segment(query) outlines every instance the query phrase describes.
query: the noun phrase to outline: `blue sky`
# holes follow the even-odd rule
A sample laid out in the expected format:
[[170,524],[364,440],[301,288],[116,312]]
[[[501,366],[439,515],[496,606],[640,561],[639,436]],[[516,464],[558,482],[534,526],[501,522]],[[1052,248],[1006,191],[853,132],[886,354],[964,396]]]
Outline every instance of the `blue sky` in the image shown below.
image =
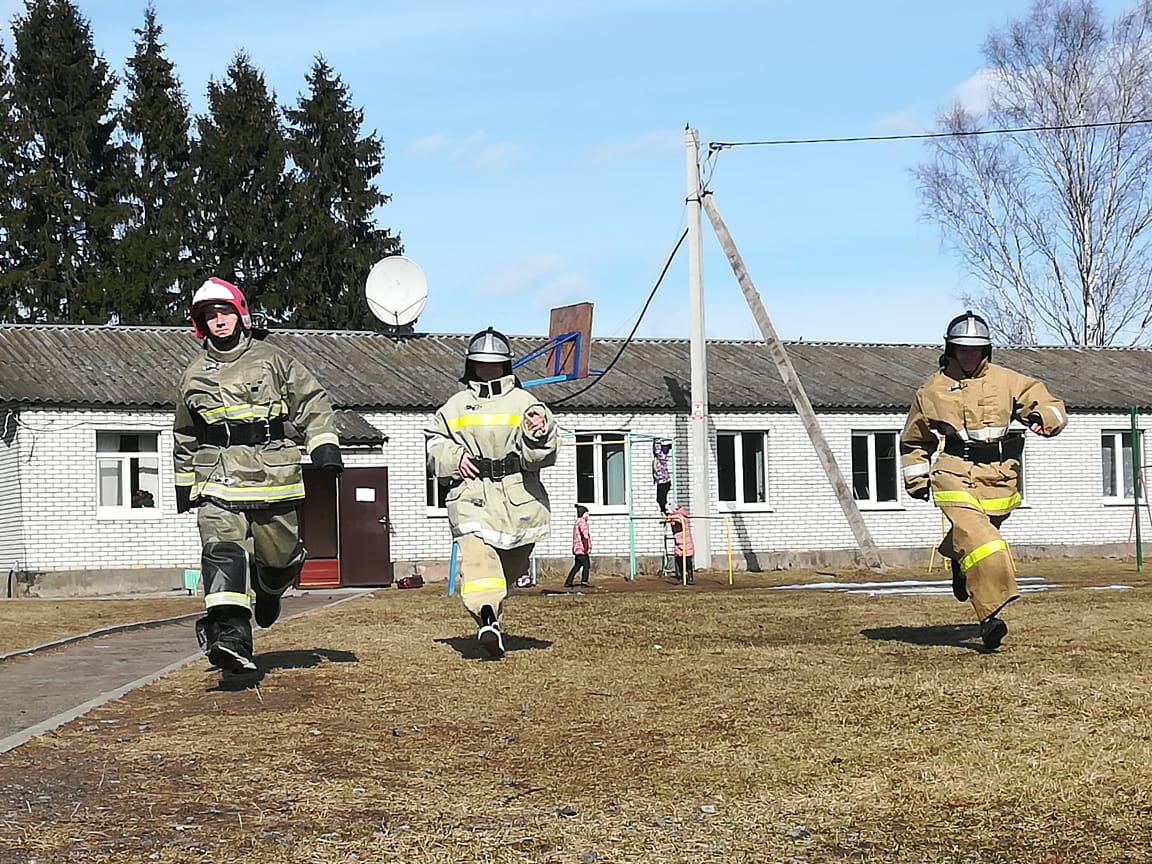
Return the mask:
[[[981,46],[989,30],[1028,10],[1027,0],[971,0],[962,4],[899,0],[869,4],[830,0],[497,0],[406,0],[331,0],[327,3],[259,0],[155,0],[158,20],[194,112],[204,111],[206,81],[221,77],[237,51],[246,50],[283,103],[296,101],[314,56],[322,53],[343,78],[387,149],[379,187],[393,197],[380,221],[401,233],[407,253],[427,274],[430,297],[417,329],[434,332],[473,332],[490,324],[514,334],[544,333],[550,307],[590,299],[597,336],[626,336],[685,223],[684,126],[699,129],[701,142],[926,132],[940,107],[980,99]],[[780,335],[789,340],[937,342],[967,282],[958,261],[942,246],[937,228],[923,221],[909,169],[927,155],[922,143],[901,142],[738,149],[720,153],[708,184]],[[714,338],[758,338],[759,332],[705,218],[704,264],[707,336]],[[122,71],[146,5],[114,0],[79,0],[100,51],[115,71]],[[641,337],[687,337],[687,259],[682,250],[638,332]],[[4,27],[23,2],[0,0]],[[1102,2],[1113,15],[1128,4]]]

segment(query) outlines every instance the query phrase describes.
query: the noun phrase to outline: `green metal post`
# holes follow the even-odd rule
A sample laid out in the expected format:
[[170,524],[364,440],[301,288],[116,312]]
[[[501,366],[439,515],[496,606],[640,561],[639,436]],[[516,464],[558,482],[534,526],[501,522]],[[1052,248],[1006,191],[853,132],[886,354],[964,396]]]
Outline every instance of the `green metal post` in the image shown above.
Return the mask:
[[626,429],[625,435],[626,479],[625,487],[628,504],[628,517],[630,564],[629,581],[636,580],[637,570],[635,541],[633,476],[632,467],[632,443],[631,432]]
[[1140,434],[1138,426],[1138,414],[1136,406],[1132,406],[1130,410],[1131,432],[1131,451],[1134,517],[1136,560],[1137,572],[1142,572],[1142,547],[1141,543],[1140,506],[1141,485],[1140,480]]

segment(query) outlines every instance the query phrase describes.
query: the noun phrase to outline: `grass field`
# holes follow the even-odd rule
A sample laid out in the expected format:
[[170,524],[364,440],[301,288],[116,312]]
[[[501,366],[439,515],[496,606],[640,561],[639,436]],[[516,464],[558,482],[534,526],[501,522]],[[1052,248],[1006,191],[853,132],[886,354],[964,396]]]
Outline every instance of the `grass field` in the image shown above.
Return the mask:
[[[260,681],[248,689],[225,687],[199,663],[184,668],[0,757],[0,862],[382,862],[686,862],[916,862],[1073,864],[1152,861],[1152,590],[1130,563],[1046,562],[1041,570],[1069,588],[1028,595],[1005,614],[1011,629],[999,653],[983,653],[969,607],[946,597],[848,595],[818,591],[727,590],[611,591],[575,596],[530,594],[511,598],[505,618],[510,653],[500,663],[478,660],[470,620],[440,589],[383,592],[285,622],[260,636]],[[775,574],[776,582],[827,579],[827,575]],[[1121,582],[1130,590],[1094,591],[1084,586]]]

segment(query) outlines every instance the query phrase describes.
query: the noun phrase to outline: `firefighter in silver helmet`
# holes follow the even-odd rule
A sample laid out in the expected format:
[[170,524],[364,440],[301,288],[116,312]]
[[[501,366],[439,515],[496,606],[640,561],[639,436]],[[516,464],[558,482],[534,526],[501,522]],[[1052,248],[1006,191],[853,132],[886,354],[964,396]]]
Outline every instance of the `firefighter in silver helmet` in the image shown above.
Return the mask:
[[989,651],[999,647],[1008,627],[998,616],[1006,605],[1019,597],[1011,555],[998,527],[1021,502],[1019,479],[1025,436],[1008,434],[1013,421],[1018,421],[1034,433],[1049,438],[1059,433],[1068,421],[1065,406],[1039,381],[991,362],[992,346],[989,327],[983,318],[969,311],[949,322],[939,369],[916,393],[901,438],[903,482],[910,496],[935,503],[951,524],[939,548],[941,555],[951,561],[954,593],[958,600],[970,600],[979,619],[982,641]]
[[469,339],[461,382],[466,385],[438,410],[426,433],[428,468],[440,481],[451,485],[446,498],[449,525],[459,551],[457,564],[463,603],[478,625],[480,647],[491,659],[503,656],[504,646],[500,620],[501,606],[512,584],[527,572],[534,543],[549,537],[550,503],[539,472],[556,462],[558,447],[557,424],[549,409],[520,385],[512,370],[513,354],[508,337],[490,327]]
[[211,663],[225,672],[255,671],[251,617],[262,627],[269,627],[279,616],[282,594],[293,585],[306,558],[295,508],[304,497],[299,447],[288,437],[287,422],[302,434],[313,464],[340,472],[343,467],[333,412],[323,388],[297,359],[254,337],[252,320],[245,297],[235,285],[214,277],[205,282],[193,296],[191,314],[194,331],[204,346],[184,371],[180,384],[174,426],[174,465],[178,513],[195,507],[202,544],[201,568],[207,615],[197,622],[196,634]]

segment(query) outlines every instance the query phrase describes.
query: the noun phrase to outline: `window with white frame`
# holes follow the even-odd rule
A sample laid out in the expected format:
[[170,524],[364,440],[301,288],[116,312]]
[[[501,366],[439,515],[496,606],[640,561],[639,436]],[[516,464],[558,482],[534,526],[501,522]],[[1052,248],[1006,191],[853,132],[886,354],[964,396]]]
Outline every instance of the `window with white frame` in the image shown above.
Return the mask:
[[426,507],[428,515],[446,515],[446,497],[450,487],[450,484],[441,484],[433,473],[426,469]]
[[767,471],[767,433],[760,431],[743,432],[718,432],[716,437],[718,496],[722,505],[768,504]]
[[576,435],[577,503],[608,507],[625,507],[628,503],[625,440],[624,433],[585,433]]
[[[1133,500],[1133,475],[1132,430],[1126,431],[1103,431],[1101,437],[1102,491],[1105,498],[1120,500]],[[1137,437],[1137,456],[1142,465],[1142,429]]]
[[97,466],[97,510],[107,513],[120,511],[145,510],[159,511],[159,473],[158,432],[128,432],[96,431]]
[[853,495],[856,500],[880,504],[897,502],[898,453],[896,432],[868,431],[853,431],[851,439],[852,474]]

